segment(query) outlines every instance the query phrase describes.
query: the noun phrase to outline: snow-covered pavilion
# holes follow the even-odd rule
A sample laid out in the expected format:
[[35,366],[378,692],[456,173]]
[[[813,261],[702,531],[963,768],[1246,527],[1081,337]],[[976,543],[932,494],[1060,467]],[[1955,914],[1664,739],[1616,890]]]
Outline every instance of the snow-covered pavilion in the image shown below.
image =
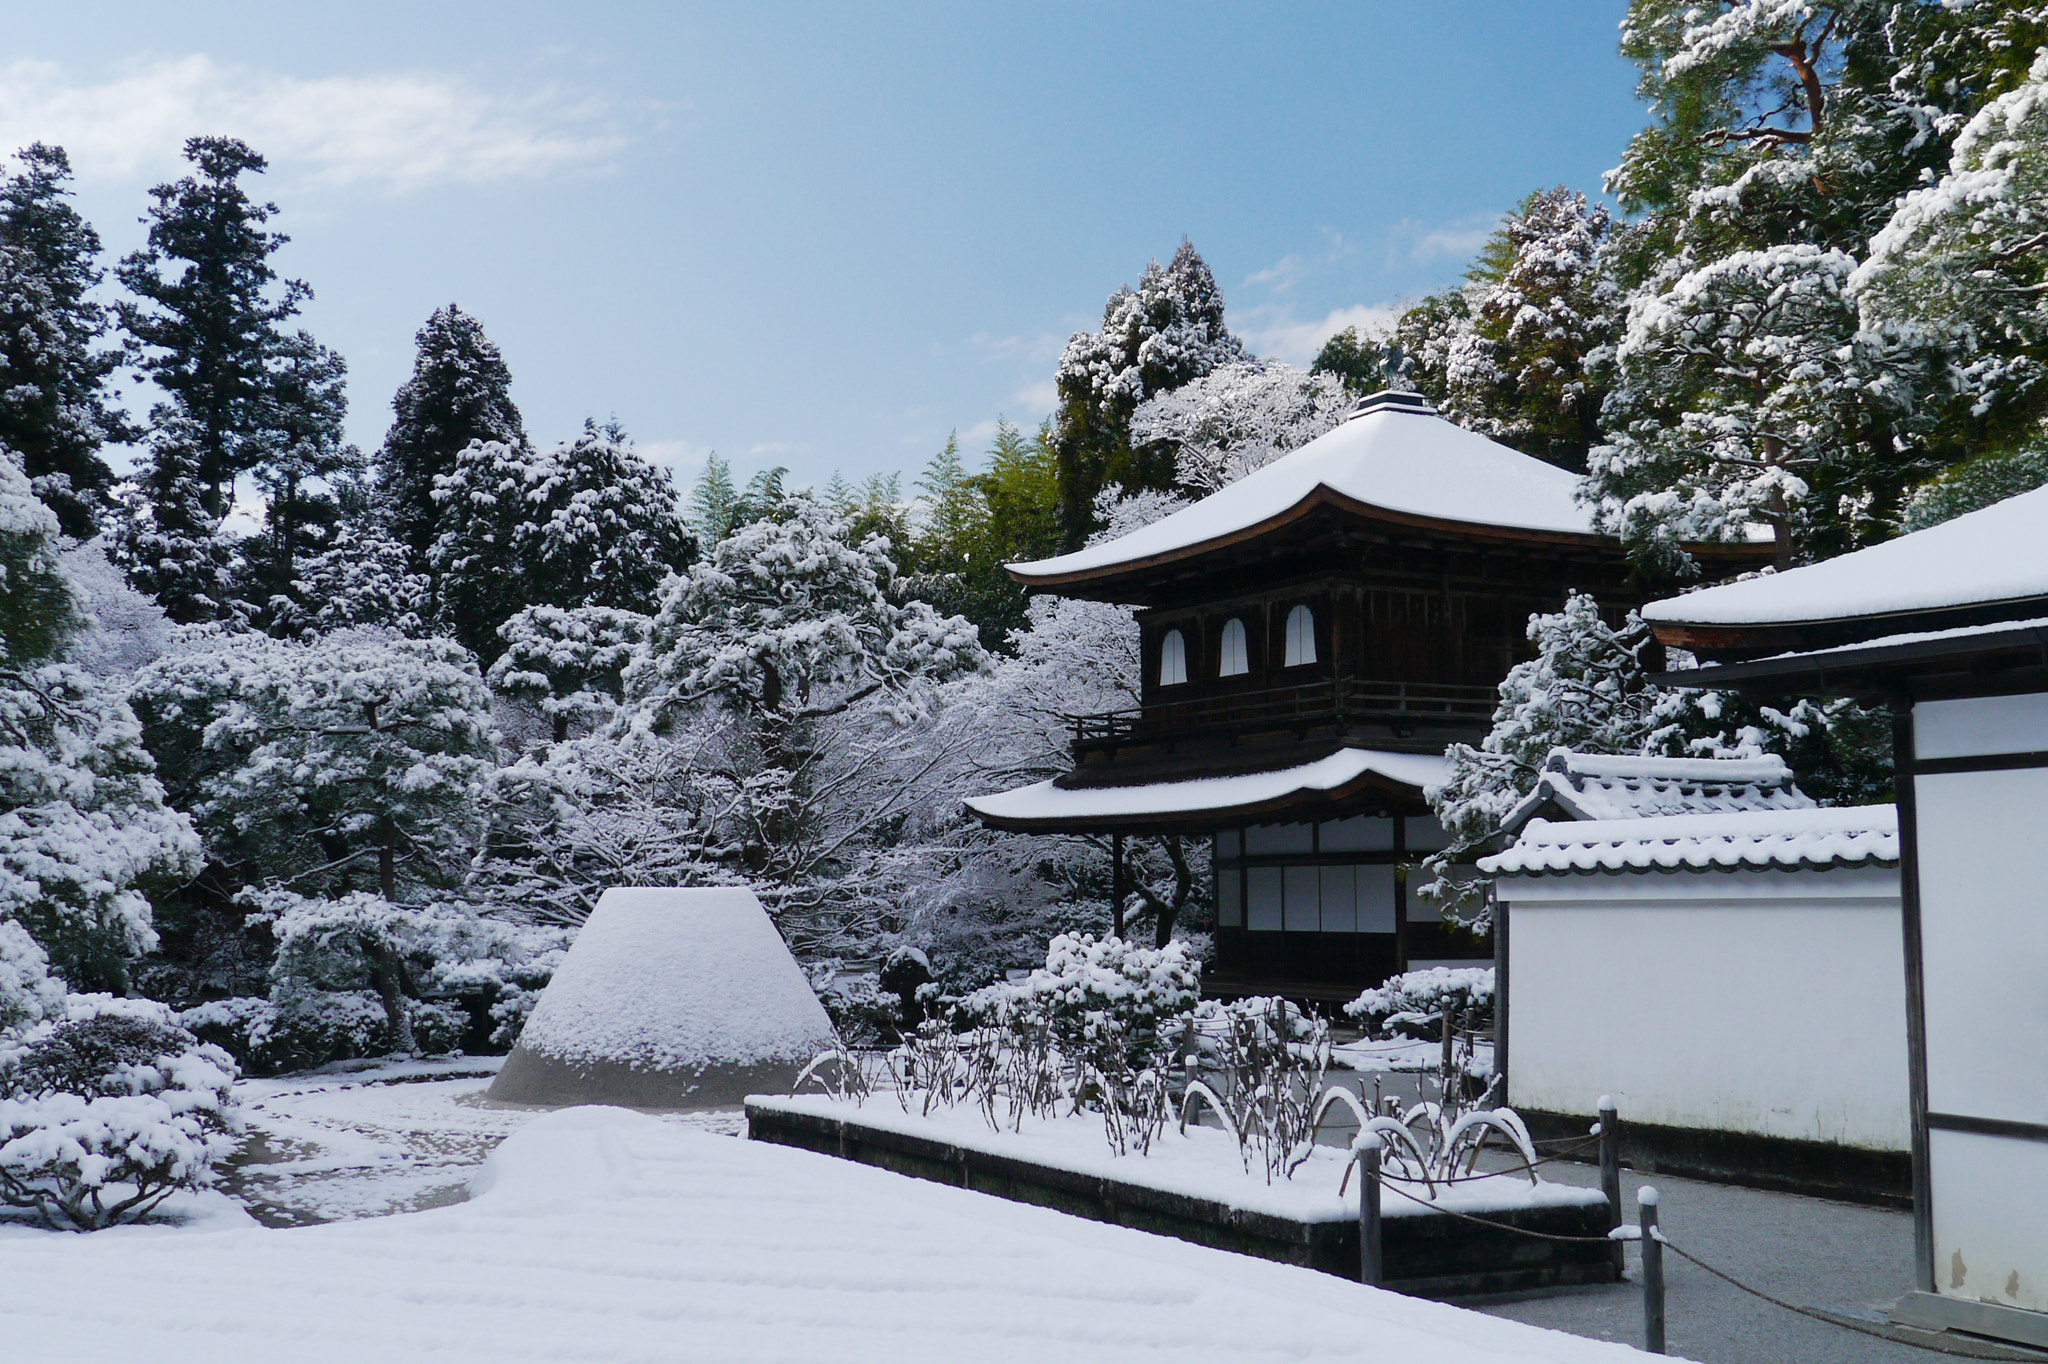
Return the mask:
[[1904,978],[1918,1285],[1892,1311],[1895,1320],[2048,1346],[2048,1059],[2048,914],[2043,911],[2039,842],[2048,811],[2048,491],[2041,488],[1913,534],[1817,564],[1650,604],[1643,611],[1662,639],[1696,651],[1715,665],[1671,674],[1666,682],[1777,694],[1845,694],[1892,705],[1899,809]]
[[[1528,615],[1558,609],[1569,590],[1588,591],[1617,614],[1642,600],[1619,542],[1596,531],[1576,497],[1576,476],[1443,420],[1420,395],[1388,392],[1365,398],[1339,426],[1215,494],[1133,533],[1050,560],[1010,565],[1011,576],[1036,591],[1136,606],[1143,685],[1138,709],[1075,720],[1072,770],[1049,782],[967,801],[991,827],[1035,833],[1208,836],[1215,870],[1217,958],[1207,980],[1215,992],[1278,991],[1301,997],[1341,997],[1420,962],[1485,957],[1491,947],[1406,896],[1404,867],[1445,844],[1422,793],[1444,776],[1444,747],[1485,735],[1504,673],[1527,654]],[[1699,550],[1725,573],[1758,561],[1768,548],[1729,544]]]

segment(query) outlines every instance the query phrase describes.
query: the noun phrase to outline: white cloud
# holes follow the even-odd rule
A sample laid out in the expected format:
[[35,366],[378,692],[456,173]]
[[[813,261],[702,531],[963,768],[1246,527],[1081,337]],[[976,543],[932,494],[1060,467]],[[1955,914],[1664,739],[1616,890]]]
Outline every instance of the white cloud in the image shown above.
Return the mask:
[[1348,327],[1357,327],[1361,332],[1386,329],[1398,316],[1401,308],[1390,303],[1337,308],[1318,320],[1298,321],[1285,313],[1262,326],[1240,329],[1240,334],[1255,354],[1301,367],[1309,365],[1328,338]]
[[1018,416],[1034,421],[1052,412],[1058,403],[1058,393],[1056,381],[1051,377],[1026,384],[1013,393],[1011,399]]
[[267,156],[278,171],[333,186],[365,186],[400,192],[434,184],[523,178],[606,164],[628,140],[605,106],[591,99],[573,99],[552,88],[515,98],[482,90],[460,77],[430,72],[304,78],[222,65],[202,53],[181,58],[133,64],[106,79],[85,81],[55,63],[19,60],[0,66],[0,148],[11,149],[38,140],[65,146],[82,180],[126,180],[163,174],[177,166],[185,138],[199,134],[237,136]]
[[1396,231],[1413,238],[1407,255],[1416,262],[1428,262],[1446,258],[1467,259],[1475,255],[1500,223],[1501,215],[1496,213],[1470,215],[1463,219],[1432,227],[1405,220]]

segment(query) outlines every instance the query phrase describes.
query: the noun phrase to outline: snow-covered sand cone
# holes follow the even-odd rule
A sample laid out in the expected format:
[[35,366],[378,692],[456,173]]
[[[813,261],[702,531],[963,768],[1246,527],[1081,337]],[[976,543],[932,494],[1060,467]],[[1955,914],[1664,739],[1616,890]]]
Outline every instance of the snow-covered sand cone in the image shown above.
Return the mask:
[[835,1033],[821,1004],[752,891],[738,888],[616,888],[607,890],[549,984],[487,1096],[495,1102],[553,1106],[606,1104],[648,1109],[700,1109],[737,1104],[747,1093],[785,1092],[808,1060],[834,1045]]

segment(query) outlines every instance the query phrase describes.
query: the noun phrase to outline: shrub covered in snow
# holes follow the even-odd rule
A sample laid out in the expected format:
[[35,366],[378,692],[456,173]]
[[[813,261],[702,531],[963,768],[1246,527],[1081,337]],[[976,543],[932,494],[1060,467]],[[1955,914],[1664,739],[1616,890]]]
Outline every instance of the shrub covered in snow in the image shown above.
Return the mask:
[[968,1010],[996,1019],[1044,1019],[1061,1050],[1078,1055],[1107,1035],[1117,1036],[1134,1060],[1170,1045],[1165,1024],[1196,1004],[1200,991],[1200,965],[1184,943],[1174,942],[1161,949],[1144,948],[1115,937],[1098,939],[1089,934],[1060,934],[1048,946],[1046,965],[1019,983],[993,985],[966,1000]]
[[1458,968],[1435,967],[1394,976],[1379,987],[1367,990],[1344,1007],[1347,1015],[1357,1019],[1369,1032],[1382,1036],[1397,1034],[1428,1039],[1440,1036],[1442,1015],[1452,1010],[1456,1027],[1466,1031],[1492,1027],[1494,1018],[1495,971],[1490,967]]
[[230,1092],[237,1068],[227,1054],[177,1025],[164,1005],[103,996],[73,996],[63,1017],[45,1022],[0,1045],[0,1202],[30,1210],[53,1229],[93,1230],[142,1217],[177,1190],[203,1188],[214,1181],[214,1164],[232,1152],[241,1121]]

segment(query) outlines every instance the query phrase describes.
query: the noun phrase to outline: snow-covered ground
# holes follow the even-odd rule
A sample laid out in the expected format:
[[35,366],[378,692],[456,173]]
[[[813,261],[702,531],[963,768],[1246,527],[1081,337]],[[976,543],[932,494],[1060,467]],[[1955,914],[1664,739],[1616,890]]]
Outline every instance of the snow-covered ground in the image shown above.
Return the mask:
[[[276,1226],[377,1216],[459,1201],[475,1169],[499,1142],[538,1116],[538,1110],[486,1106],[483,1094],[504,1058],[480,1057],[402,1063],[353,1063],[314,1074],[243,1081],[238,1088],[250,1134],[244,1154],[234,1162],[225,1187],[265,1223]],[[736,1112],[665,1115],[663,1121],[731,1135],[744,1131],[744,1117]]]
[[[1406,1039],[1374,1040],[1368,1038],[1333,1046],[1332,1055],[1338,1065],[1356,1072],[1420,1073],[1436,1070],[1441,1062],[1441,1041]],[[1492,1076],[1493,1045],[1482,1041],[1476,1045],[1467,1069],[1473,1076],[1483,1079]]]
[[[1172,1360],[1174,1364],[1395,1357],[1459,1364],[1524,1360],[1582,1364],[1635,1357],[1632,1351],[1353,1285],[1332,1277],[1098,1224],[788,1148],[740,1141],[621,1110],[584,1108],[531,1117],[487,1159],[465,1203],[384,1217],[297,1228],[141,1229],[91,1235],[16,1234],[0,1240],[0,1307],[7,1357],[79,1364],[292,1361],[725,1360],[941,1361]],[[362,1093],[362,1131],[411,1132],[432,1090],[462,1082],[432,1081]],[[338,1094],[326,1117],[294,1116],[311,1129],[358,1128]]]

